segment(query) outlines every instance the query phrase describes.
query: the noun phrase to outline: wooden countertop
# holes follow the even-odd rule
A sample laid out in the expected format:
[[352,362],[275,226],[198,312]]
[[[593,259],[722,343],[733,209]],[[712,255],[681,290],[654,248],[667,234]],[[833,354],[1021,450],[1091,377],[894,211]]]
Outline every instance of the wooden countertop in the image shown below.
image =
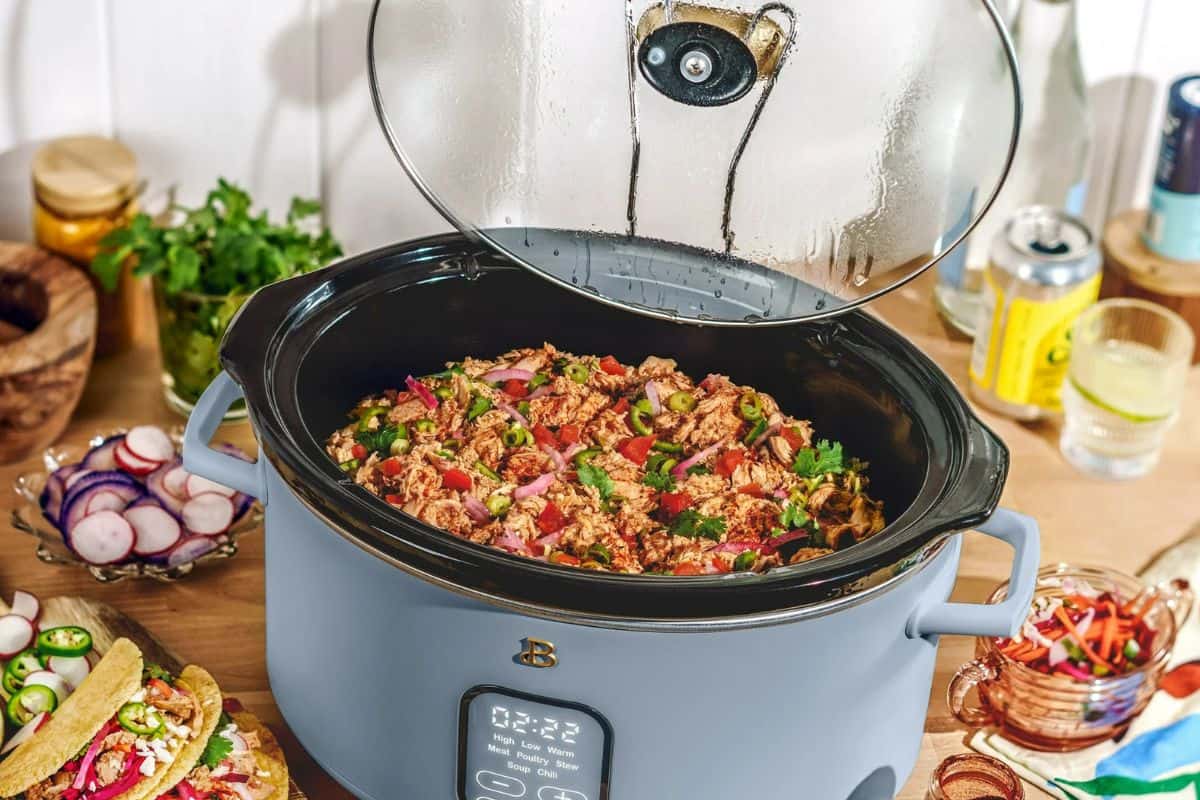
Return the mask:
[[[45,565],[34,559],[34,540],[5,525],[0,540],[0,595],[21,587],[42,596],[79,595],[107,602],[146,625],[171,649],[209,668],[228,692],[233,693],[280,732],[297,782],[313,800],[334,800],[351,797],[322,773],[287,731],[273,703],[268,684],[263,646],[264,631],[263,540],[257,533],[242,540],[242,552],[231,562],[205,569],[172,586],[145,581],[100,585],[82,570]],[[1041,520],[1043,562],[1071,561],[1104,564],[1132,573],[1200,523],[1200,504],[1194,495],[1200,482],[1200,369],[1192,369],[1183,417],[1171,435],[1161,465],[1151,477],[1125,485],[1103,482],[1078,475],[1057,453],[1057,424],[1024,425],[984,412],[982,416],[1012,448],[1012,467],[1002,502],[1007,506]],[[62,441],[83,442],[96,432],[142,422],[180,423],[161,400],[156,341],[148,323],[133,350],[95,364],[85,395]],[[964,381],[970,343],[943,327],[931,303],[931,274],[873,304],[875,312],[932,356],[961,387]],[[963,749],[964,730],[949,714],[944,699],[945,687],[958,665],[971,658],[973,642],[966,638],[945,636],[939,652],[922,755],[912,779],[899,796],[905,800],[921,800],[929,773],[941,757]],[[955,599],[978,602],[1008,574],[1011,550],[983,536],[967,534]],[[253,448],[253,438],[247,424],[225,426],[217,436]],[[9,486],[18,474],[38,466],[37,457],[0,469],[0,483]],[[3,508],[6,516],[18,499],[10,492]]]

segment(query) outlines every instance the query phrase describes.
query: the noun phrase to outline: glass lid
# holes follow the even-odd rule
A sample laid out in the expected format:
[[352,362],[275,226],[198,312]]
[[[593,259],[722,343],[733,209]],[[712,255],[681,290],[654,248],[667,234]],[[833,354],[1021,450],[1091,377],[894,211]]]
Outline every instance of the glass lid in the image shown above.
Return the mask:
[[664,0],[375,0],[369,35],[369,72],[376,110],[389,143],[417,187],[456,228],[563,286],[643,314],[721,325],[789,323],[835,314],[900,285],[934,263],[966,235],[990,205],[1011,164],[1020,122],[1020,94],[1012,46],[992,0],[870,0],[682,3]]

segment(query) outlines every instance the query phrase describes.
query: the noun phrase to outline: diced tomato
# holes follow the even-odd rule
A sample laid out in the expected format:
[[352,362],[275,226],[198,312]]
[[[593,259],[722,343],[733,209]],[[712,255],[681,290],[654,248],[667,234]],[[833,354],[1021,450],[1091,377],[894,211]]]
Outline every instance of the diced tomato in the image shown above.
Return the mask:
[[660,506],[668,515],[673,516],[677,515],[692,504],[692,498],[684,491],[673,493],[662,493],[659,498]]
[[616,401],[612,407],[613,411],[618,414],[623,414],[627,412],[630,406],[629,400],[625,397],[621,397]]
[[442,484],[444,488],[460,491],[470,491],[472,484],[470,476],[466,473],[457,469],[448,469],[442,475]]
[[693,576],[703,574],[702,568],[697,564],[693,562],[685,562],[678,565],[673,569],[672,574],[678,576]]
[[352,447],[351,452],[353,458],[360,459],[366,458],[368,454],[368,451],[366,447],[360,443],[357,443]]
[[157,678],[152,678],[147,682],[147,686],[151,691],[151,693],[164,698],[170,698],[175,694],[175,690],[171,686],[161,679]]
[[617,446],[617,452],[629,460],[639,465],[644,465],[657,437],[653,435],[630,438]]
[[548,446],[554,449],[558,449],[558,442],[553,432],[542,423],[536,423],[531,430],[536,443]]
[[401,463],[399,459],[395,457],[391,457],[381,462],[380,465],[381,470],[385,475],[390,477],[398,474],[401,470]]
[[580,559],[573,555],[559,551],[551,554],[549,558],[550,563],[561,564],[575,566],[579,566],[581,563]]
[[790,426],[786,426],[781,428],[779,435],[783,437],[794,451],[807,447],[803,440],[797,432]]
[[402,504],[403,500],[403,496],[399,494],[385,494],[385,501],[390,504],[394,505],[398,505]]
[[722,573],[727,573],[732,571],[730,565],[723,559],[718,556],[714,556],[711,562],[713,567]]
[[613,356],[609,355],[600,359],[599,364],[600,369],[606,373],[612,375],[622,376],[626,374],[625,368]]
[[559,441],[564,445],[577,444],[580,440],[581,432],[579,426],[574,424],[564,424],[559,428],[558,435]]
[[765,494],[763,489],[758,483],[751,483],[740,486],[737,492],[758,498],[762,498]]
[[538,528],[545,534],[552,534],[561,530],[566,525],[566,518],[553,502],[548,502],[546,506],[537,518],[536,523]]
[[725,477],[730,477],[734,471],[745,459],[745,451],[735,449],[727,451],[717,458],[714,468],[715,472]]
[[529,392],[526,382],[515,379],[510,379],[504,383],[502,390],[504,393],[514,398],[523,398],[527,396]]

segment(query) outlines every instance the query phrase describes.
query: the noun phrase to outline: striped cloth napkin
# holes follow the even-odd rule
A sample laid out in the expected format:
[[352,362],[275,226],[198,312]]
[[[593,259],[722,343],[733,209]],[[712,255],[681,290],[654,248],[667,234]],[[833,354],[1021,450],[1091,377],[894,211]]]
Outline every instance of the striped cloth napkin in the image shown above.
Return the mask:
[[[1109,741],[1072,753],[1046,753],[1026,749],[985,730],[978,731],[968,740],[971,748],[1005,761],[1026,780],[1054,796],[1068,800],[1097,800],[1101,798],[1147,797],[1156,800],[1200,800],[1200,610],[1194,608],[1177,635],[1176,648],[1160,689],[1119,742]],[[1200,534],[1195,534],[1162,554],[1141,575],[1147,583],[1153,584],[1181,577],[1188,579],[1195,590],[1200,590]]]

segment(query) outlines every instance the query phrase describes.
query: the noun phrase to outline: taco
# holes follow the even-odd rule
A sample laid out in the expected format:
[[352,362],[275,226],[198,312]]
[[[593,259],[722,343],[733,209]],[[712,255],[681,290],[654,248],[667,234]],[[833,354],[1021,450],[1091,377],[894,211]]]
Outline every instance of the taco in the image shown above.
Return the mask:
[[287,800],[289,789],[288,771],[281,747],[270,730],[253,715],[245,711],[236,700],[226,700],[215,730],[208,739],[202,752],[190,769],[185,769],[182,763],[173,767],[160,785],[158,800]]
[[154,665],[143,665],[140,652],[132,644],[120,639],[81,685],[33,737],[14,751],[0,766],[0,798],[18,800],[146,800],[157,796],[154,790],[177,762],[194,760],[217,725],[220,713],[220,692],[210,675],[201,668],[189,666],[177,677]]

